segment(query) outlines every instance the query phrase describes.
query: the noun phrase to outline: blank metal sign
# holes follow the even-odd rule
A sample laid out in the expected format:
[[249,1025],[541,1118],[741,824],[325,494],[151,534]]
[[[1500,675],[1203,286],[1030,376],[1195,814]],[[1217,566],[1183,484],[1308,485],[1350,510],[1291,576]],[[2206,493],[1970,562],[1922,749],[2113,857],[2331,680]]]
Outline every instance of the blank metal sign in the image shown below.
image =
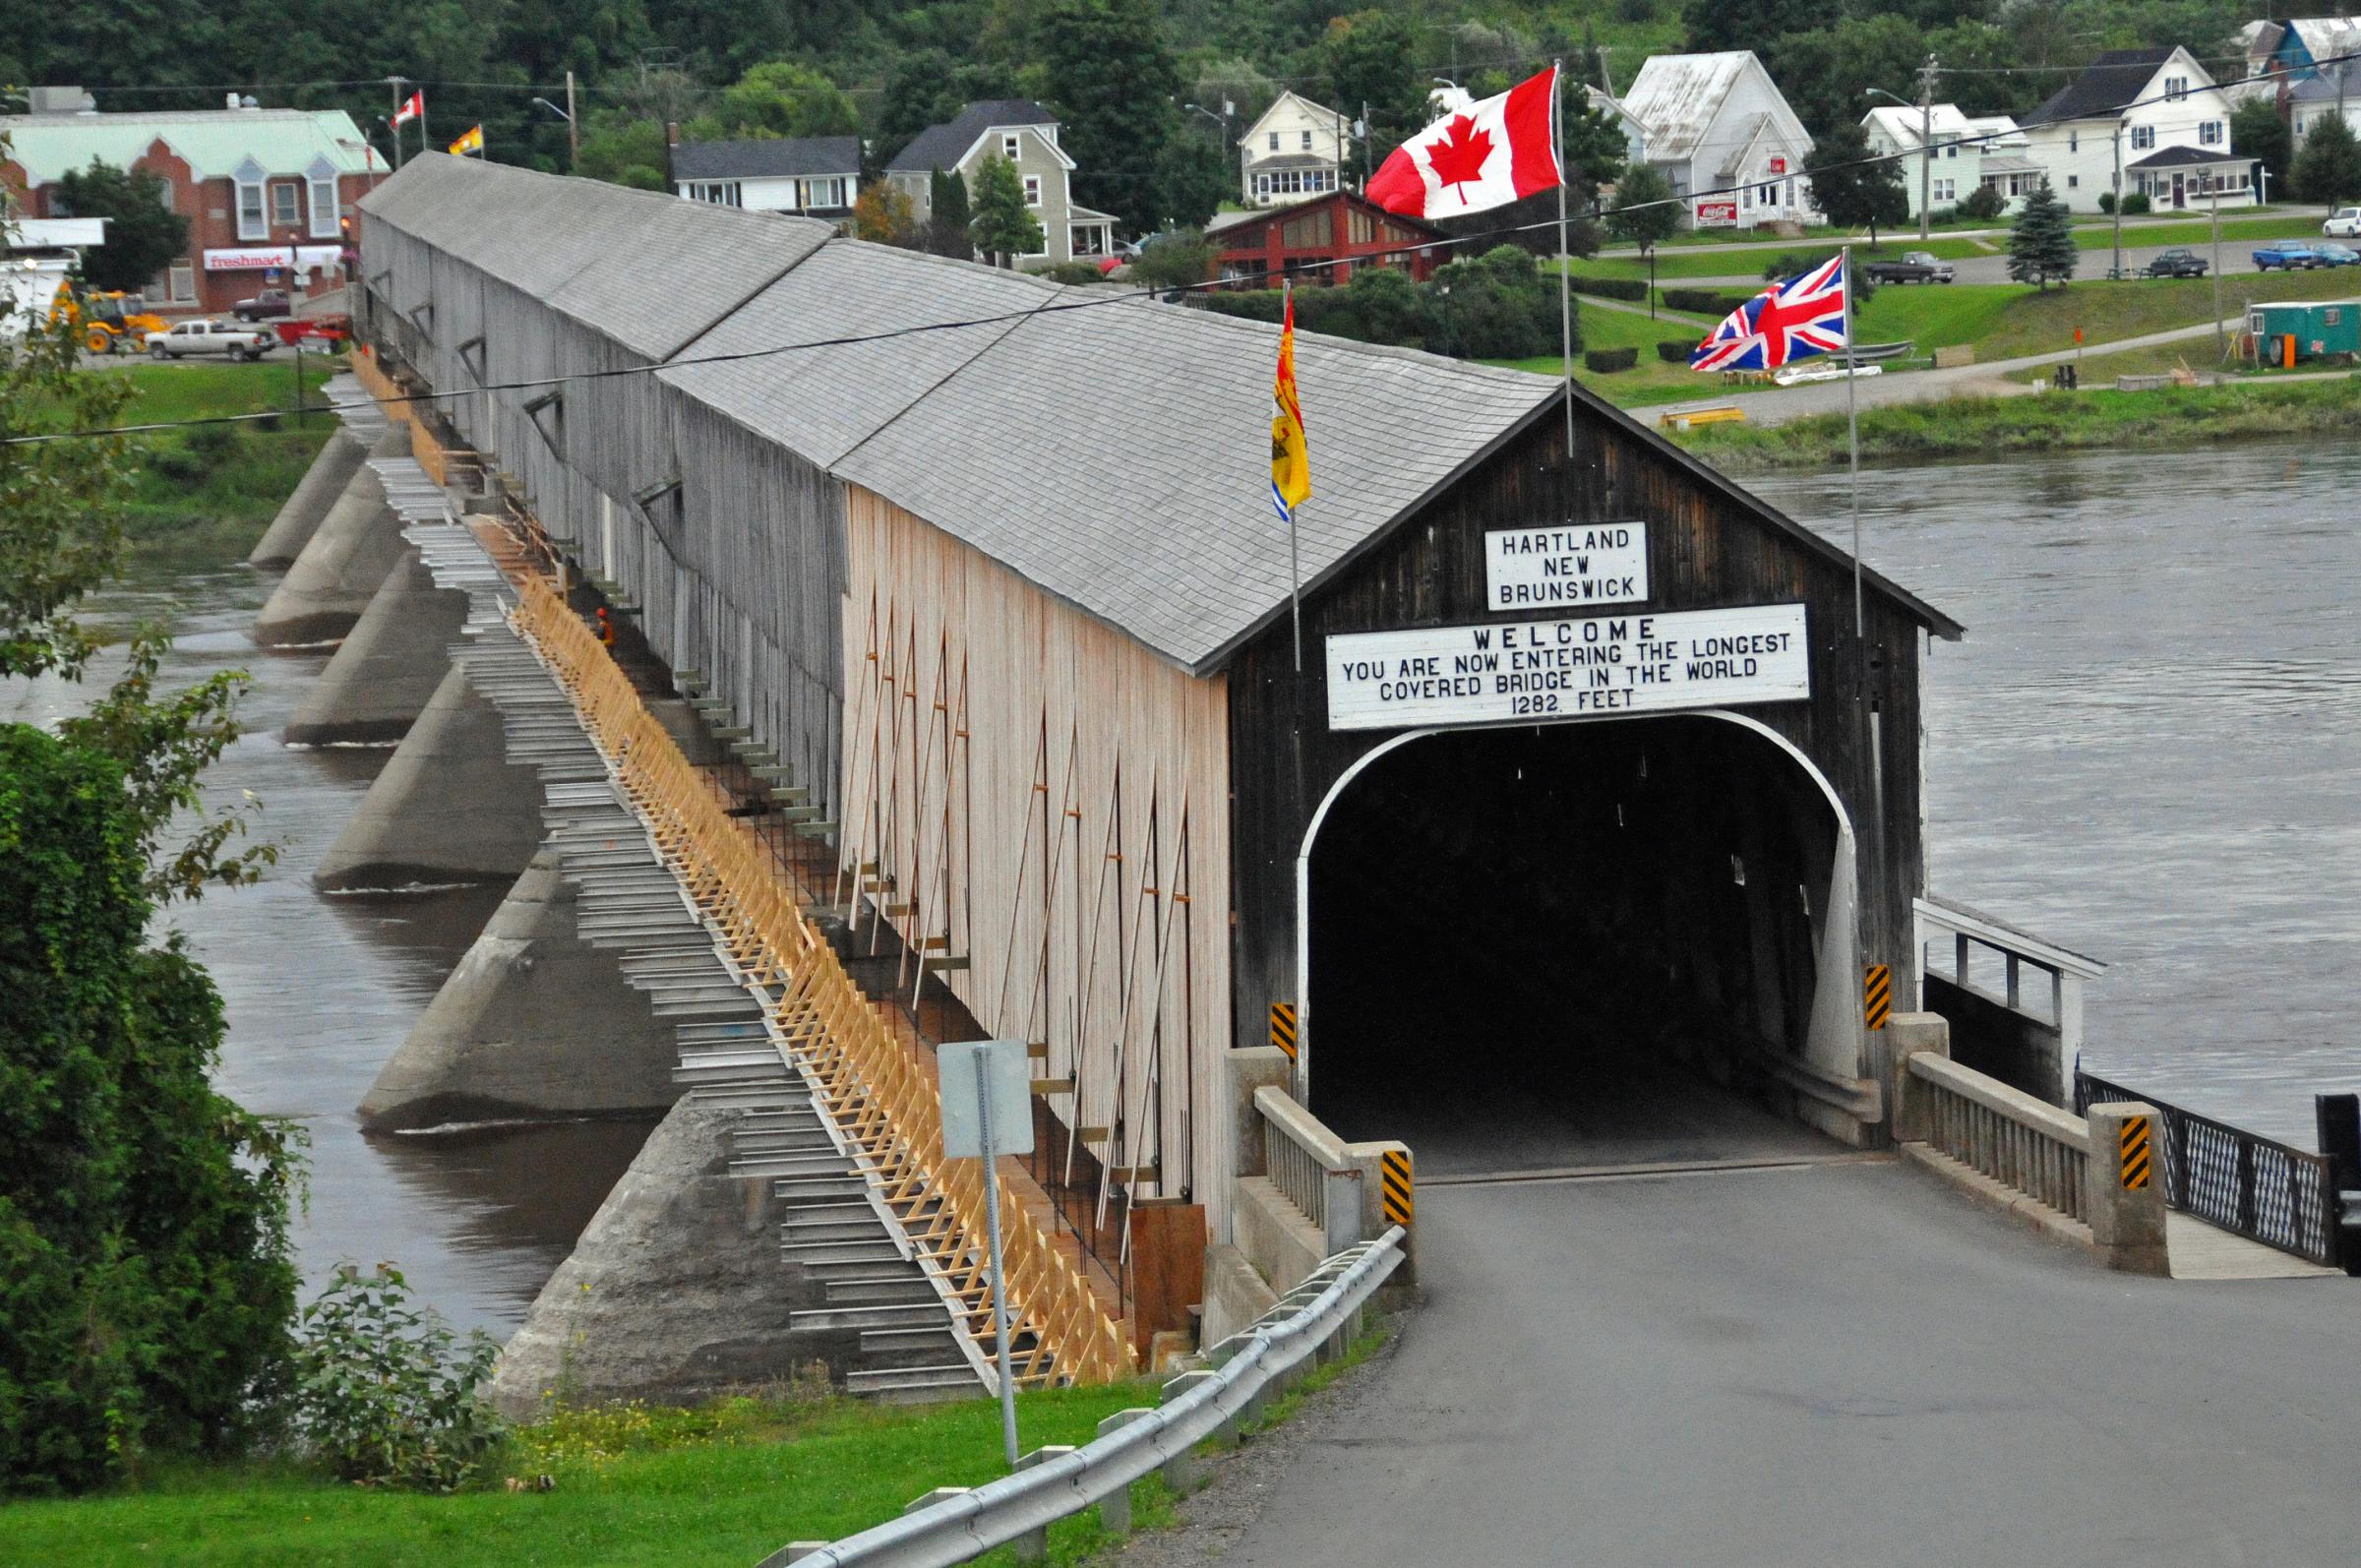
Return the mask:
[[1023,1041],[983,1041],[945,1044],[938,1050],[944,1156],[948,1158],[980,1158],[984,1153],[979,1098],[979,1061],[990,1098],[993,1155],[1032,1153],[1034,1134],[1027,1051]]

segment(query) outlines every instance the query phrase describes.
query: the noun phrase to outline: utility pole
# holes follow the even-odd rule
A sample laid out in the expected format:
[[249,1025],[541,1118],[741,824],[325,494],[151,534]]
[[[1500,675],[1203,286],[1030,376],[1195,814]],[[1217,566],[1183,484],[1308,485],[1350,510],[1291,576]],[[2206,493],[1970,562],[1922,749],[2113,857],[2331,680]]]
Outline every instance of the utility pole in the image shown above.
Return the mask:
[[2211,272],[2213,280],[2213,314],[2216,330],[2217,363],[2228,354],[2222,322],[2219,212],[2219,182],[2209,182],[2213,184],[2211,208]]
[[575,89],[575,73],[570,69],[566,73],[566,102],[570,154],[570,172],[578,169],[578,129]]
[[[397,116],[400,112],[402,104],[401,89],[406,79],[397,75],[386,77],[391,91],[391,114]],[[402,151],[399,123],[389,116],[389,128],[394,140],[394,162],[396,169],[401,166]]]
[[1371,154],[1369,129],[1369,112],[1367,102],[1364,98],[1362,103],[1360,126],[1362,148],[1363,154],[1363,192],[1371,175]]
[[1919,234],[1922,244],[1928,242],[1930,236],[1932,145],[1931,140],[1931,107],[1938,66],[1936,56],[1930,53],[1920,71],[1921,98],[1921,198],[1919,219]]
[[2110,278],[2119,280],[2122,275],[2123,264],[2121,231],[2124,201],[2122,151],[2123,124],[2120,117],[2112,135],[2114,170],[2113,180],[2112,224],[2113,263]]

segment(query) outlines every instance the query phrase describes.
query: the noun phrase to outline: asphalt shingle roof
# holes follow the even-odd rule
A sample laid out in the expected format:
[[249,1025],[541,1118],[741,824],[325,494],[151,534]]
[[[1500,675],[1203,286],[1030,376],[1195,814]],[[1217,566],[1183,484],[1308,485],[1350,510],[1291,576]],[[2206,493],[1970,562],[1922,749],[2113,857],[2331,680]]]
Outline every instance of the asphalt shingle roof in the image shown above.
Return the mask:
[[986,130],[994,126],[1056,125],[1059,117],[1030,99],[1000,99],[970,104],[951,121],[925,129],[886,163],[888,169],[905,172],[925,172],[939,168],[948,171]]
[[2020,123],[2029,125],[2092,118],[2112,118],[2126,104],[2138,99],[2157,70],[2175,53],[2173,45],[2104,51],[2093,59],[2084,72]]
[[2253,160],[2222,149],[2210,149],[2183,145],[2160,150],[2126,165],[2134,170],[2178,166],[2227,164],[2243,164]]
[[681,143],[671,149],[671,171],[677,180],[811,177],[857,175],[861,161],[860,138],[853,136]]

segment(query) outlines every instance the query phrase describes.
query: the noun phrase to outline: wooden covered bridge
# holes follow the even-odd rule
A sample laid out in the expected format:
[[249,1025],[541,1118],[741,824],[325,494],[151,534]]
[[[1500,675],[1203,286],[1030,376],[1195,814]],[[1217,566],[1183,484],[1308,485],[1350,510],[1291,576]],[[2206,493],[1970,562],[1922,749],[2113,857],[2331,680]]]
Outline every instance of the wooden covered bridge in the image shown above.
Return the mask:
[[890,995],[928,1027],[1034,1043],[1041,1183],[1077,1223],[1080,1251],[1121,1277],[1138,1216],[1178,1209],[1219,1245],[1241,1238],[1248,1177],[1316,1210],[1320,1196],[1280,1182],[1254,1122],[1310,1109],[1353,1139],[1457,1137],[1439,1104],[1481,1104],[1485,1120],[1543,1116],[1613,1079],[1677,1063],[1857,1143],[1881,1138],[1887,1088],[1863,1017],[1863,975],[1880,965],[1911,995],[1913,900],[1921,893],[1920,640],[1957,625],[1622,414],[1550,379],[1309,335],[1297,353],[1316,492],[1300,515],[1300,628],[1288,529],[1271,513],[1265,457],[1276,330],[1110,288],[1081,289],[836,236],[825,226],[427,154],[363,203],[364,313],[380,366],[418,395],[422,437],[479,453],[491,484],[629,625],[628,642],[791,782],[793,826],[826,857],[807,896],[852,954],[895,953]]

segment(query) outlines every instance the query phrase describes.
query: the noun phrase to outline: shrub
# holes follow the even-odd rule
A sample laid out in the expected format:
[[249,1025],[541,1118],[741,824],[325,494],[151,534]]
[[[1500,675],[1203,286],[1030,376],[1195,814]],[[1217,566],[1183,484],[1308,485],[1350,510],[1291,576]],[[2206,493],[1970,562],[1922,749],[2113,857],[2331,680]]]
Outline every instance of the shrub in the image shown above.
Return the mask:
[[1637,363],[1638,350],[1635,346],[1613,349],[1586,351],[1583,356],[1586,366],[1596,373],[1612,373],[1632,369]]
[[1054,265],[1046,269],[1041,274],[1051,280],[1064,285],[1083,285],[1097,283],[1104,278],[1096,265],[1085,262],[1068,262]]
[[405,1280],[395,1268],[382,1263],[366,1278],[350,1264],[340,1265],[327,1290],[301,1313],[305,1337],[296,1354],[295,1415],[306,1450],[345,1481],[436,1492],[453,1492],[478,1479],[505,1440],[502,1427],[479,1391],[491,1372],[498,1347],[478,1329],[460,1342],[431,1309],[411,1306]]
[[[1299,288],[1294,295],[1298,324],[1305,331],[1463,357],[1525,358],[1557,352],[1560,345],[1559,304],[1554,280],[1542,274],[1532,255],[1512,246],[1501,246],[1482,257],[1446,265],[1426,284],[1416,283],[1399,268],[1358,268],[1345,285]],[[1276,290],[1212,290],[1201,296],[1208,309],[1250,319],[1277,322],[1283,315],[1283,295]]]
[[1830,251],[1799,253],[1781,253],[1766,264],[1761,275],[1767,280],[1778,280],[1793,276],[1825,262],[1835,253]]
[[1692,313],[1718,316],[1725,315],[1742,305],[1751,295],[1728,295],[1717,290],[1697,288],[1666,288],[1662,293],[1666,308]]
[[1594,277],[1575,274],[1571,276],[1571,285],[1575,292],[1603,298],[1630,301],[1642,301],[1647,297],[1648,285],[1645,280]]
[[2101,192],[2097,199],[2097,209],[2103,214],[2111,214],[2115,211],[2116,202],[2113,193],[2109,192]]
[[2121,209],[2124,215],[2138,215],[2149,213],[2152,206],[2150,197],[2145,193],[2133,192],[2124,196],[2121,203]]
[[1997,218],[2005,208],[2005,199],[1995,187],[1980,184],[1959,202],[1958,211],[1960,216],[1982,220]]
[[1687,364],[1697,345],[1694,340],[1684,339],[1660,341],[1655,345],[1660,359],[1668,363]]

